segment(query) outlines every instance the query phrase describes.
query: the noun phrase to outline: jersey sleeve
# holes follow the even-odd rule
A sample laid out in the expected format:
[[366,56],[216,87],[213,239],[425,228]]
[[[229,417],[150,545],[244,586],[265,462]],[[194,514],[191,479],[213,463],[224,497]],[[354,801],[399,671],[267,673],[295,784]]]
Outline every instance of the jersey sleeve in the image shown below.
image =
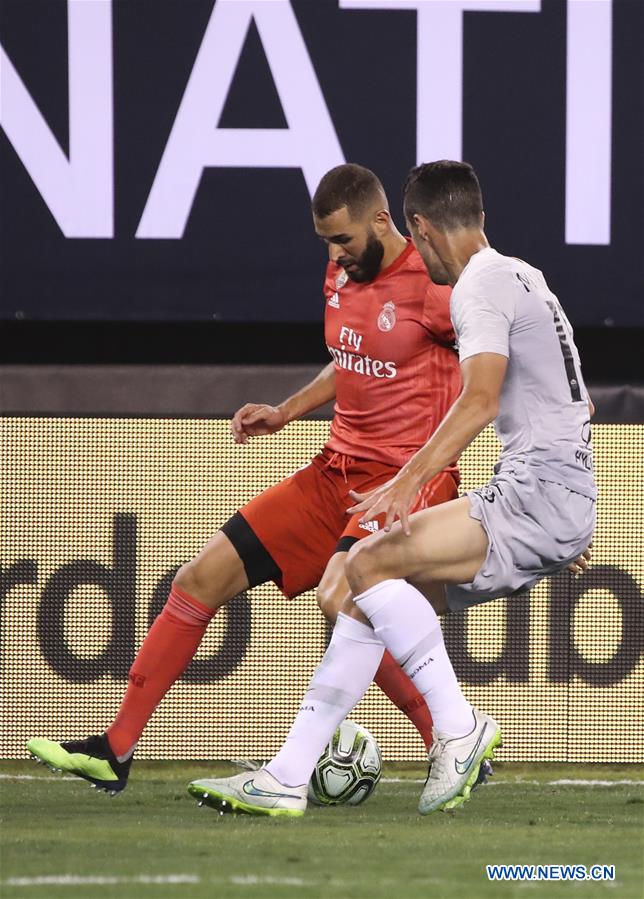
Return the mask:
[[510,331],[514,321],[516,295],[512,285],[504,278],[491,277],[478,279],[472,284],[463,285],[462,289],[457,285],[454,291],[452,302],[452,316],[458,342],[459,358],[461,362],[470,357],[482,353],[495,353],[509,358],[509,345]]
[[450,315],[450,299],[452,292],[451,287],[438,285],[431,282],[427,288],[423,312],[423,324],[438,342],[451,347],[455,342],[455,334]]

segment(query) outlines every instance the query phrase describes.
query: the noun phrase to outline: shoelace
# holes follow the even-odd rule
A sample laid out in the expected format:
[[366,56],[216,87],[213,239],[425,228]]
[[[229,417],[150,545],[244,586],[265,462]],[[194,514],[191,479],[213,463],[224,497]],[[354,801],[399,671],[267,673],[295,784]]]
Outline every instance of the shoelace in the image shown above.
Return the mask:
[[232,759],[231,763],[238,767],[248,771],[256,771],[262,768],[267,764],[268,760],[262,761],[263,760],[243,759]]
[[439,779],[442,772],[442,763],[444,760],[443,755],[446,745],[447,740],[440,737],[434,729],[432,733],[433,740],[432,745],[428,753],[428,761],[429,767],[427,780],[431,779],[435,780]]

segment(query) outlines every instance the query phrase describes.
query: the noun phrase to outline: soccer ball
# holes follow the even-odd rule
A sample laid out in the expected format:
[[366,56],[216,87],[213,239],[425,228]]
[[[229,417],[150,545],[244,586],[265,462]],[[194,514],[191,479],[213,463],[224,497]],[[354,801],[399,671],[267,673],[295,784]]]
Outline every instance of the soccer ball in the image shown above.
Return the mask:
[[380,749],[372,734],[366,729],[349,720],[345,720],[338,728],[317,762],[308,787],[308,800],[317,805],[334,805],[343,804],[356,805],[364,801],[374,790],[381,776],[382,770],[382,761]]

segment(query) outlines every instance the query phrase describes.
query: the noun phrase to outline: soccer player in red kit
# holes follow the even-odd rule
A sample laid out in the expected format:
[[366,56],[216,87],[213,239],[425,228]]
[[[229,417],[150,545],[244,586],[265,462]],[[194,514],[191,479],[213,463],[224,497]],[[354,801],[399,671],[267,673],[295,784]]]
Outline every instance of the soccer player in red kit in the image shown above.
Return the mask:
[[[329,247],[329,261],[324,284],[326,341],[332,360],[315,379],[277,407],[249,403],[236,413],[230,426],[236,442],[272,433],[335,398],[335,411],[328,443],[309,464],[252,500],[231,518],[192,561],[180,567],[164,609],[153,624],[131,667],[128,686],[117,716],[104,735],[61,743],[32,738],[27,745],[32,754],[56,768],[71,772],[108,791],[117,792],[125,788],[136,743],[159,702],[191,661],[216,610],[241,592],[272,579],[287,597],[294,597],[317,585],[318,604],[329,621],[334,622],[349,590],[344,571],[345,555],[355,542],[379,527],[378,520],[360,525],[360,516],[346,514],[353,502],[350,491],[365,493],[390,480],[415,452],[426,443],[459,394],[461,384],[449,309],[450,288],[433,285],[413,244],[399,233],[391,218],[383,186],[372,172],[358,165],[340,165],[324,176],[312,200],[315,230]],[[427,747],[431,744],[431,721],[425,701],[393,658],[386,653],[374,680],[417,727]],[[456,498],[459,474],[452,463],[418,491],[416,510]]]

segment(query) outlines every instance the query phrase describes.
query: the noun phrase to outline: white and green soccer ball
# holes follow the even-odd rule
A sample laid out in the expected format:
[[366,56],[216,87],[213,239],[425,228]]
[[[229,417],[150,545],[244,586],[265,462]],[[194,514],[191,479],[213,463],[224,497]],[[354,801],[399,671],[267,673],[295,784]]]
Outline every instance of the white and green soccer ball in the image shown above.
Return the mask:
[[317,762],[308,787],[308,800],[317,805],[337,805],[341,804],[358,805],[373,793],[382,773],[382,759],[379,747],[375,739],[367,729],[347,719],[338,728]]

